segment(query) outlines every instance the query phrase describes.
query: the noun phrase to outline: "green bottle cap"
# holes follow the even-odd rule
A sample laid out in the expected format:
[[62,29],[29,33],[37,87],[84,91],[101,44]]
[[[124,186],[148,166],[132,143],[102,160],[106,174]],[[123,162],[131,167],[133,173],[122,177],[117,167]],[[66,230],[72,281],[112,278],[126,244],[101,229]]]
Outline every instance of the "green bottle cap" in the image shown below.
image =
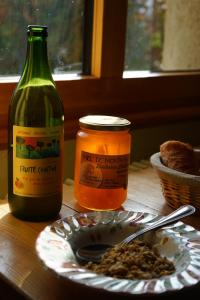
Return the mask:
[[27,28],[27,33],[28,35],[37,36],[47,36],[48,34],[47,30],[48,28],[47,26],[35,25],[28,25]]

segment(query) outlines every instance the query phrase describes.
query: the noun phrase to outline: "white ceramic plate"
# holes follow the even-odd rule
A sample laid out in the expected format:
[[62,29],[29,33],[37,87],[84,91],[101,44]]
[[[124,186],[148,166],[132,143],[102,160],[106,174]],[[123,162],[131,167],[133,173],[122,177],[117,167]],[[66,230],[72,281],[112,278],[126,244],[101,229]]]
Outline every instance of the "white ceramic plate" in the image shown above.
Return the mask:
[[57,221],[50,226],[46,227],[37,238],[36,245],[37,254],[46,266],[51,269],[60,276],[80,286],[83,285],[89,288],[94,288],[106,290],[107,292],[137,295],[146,294],[155,294],[164,293],[170,291],[180,290],[186,287],[193,286],[199,283],[200,279],[200,232],[182,222],[177,223],[156,231],[156,233],[150,232],[144,235],[143,239],[157,245],[161,255],[165,256],[174,263],[176,270],[172,275],[164,276],[157,279],[141,280],[137,280],[117,279],[97,274],[84,268],[84,267],[78,264],[73,252],[78,247],[97,242],[108,243],[114,244],[120,241],[126,236],[135,231],[142,226],[147,226],[152,222],[161,217],[146,213],[127,211],[113,211],[111,212],[93,212],[76,214],[72,216]]

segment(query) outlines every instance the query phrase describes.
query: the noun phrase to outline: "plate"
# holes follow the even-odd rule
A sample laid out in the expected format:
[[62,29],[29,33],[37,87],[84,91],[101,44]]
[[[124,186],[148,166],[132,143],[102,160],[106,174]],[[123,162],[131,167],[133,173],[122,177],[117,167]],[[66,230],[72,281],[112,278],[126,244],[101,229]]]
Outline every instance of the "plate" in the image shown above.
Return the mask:
[[88,270],[77,262],[74,253],[78,247],[87,245],[91,243],[111,243],[114,245],[130,234],[142,227],[150,225],[154,221],[158,220],[161,216],[142,212],[124,211],[107,211],[103,212],[99,212],[79,213],[59,220],[48,226],[41,232],[36,241],[36,250],[39,257],[42,261],[44,265],[52,270],[67,281],[77,285],[95,289],[101,289],[107,292],[116,294],[117,293],[136,295],[147,294],[156,294],[165,293],[171,291],[181,290],[187,287],[194,286],[200,282],[200,232],[182,222],[178,222],[156,231],[147,233],[139,238],[145,240],[157,247],[161,255],[166,257],[173,262],[176,270],[173,274],[154,279],[142,280],[136,280],[118,279],[111,277],[100,275]]

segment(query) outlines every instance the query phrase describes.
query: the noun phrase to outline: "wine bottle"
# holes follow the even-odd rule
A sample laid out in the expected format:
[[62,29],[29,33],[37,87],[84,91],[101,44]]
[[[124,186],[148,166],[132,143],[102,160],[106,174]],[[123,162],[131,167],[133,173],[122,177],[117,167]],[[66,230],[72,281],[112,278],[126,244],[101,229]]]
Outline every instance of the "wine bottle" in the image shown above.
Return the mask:
[[62,102],[58,95],[54,81],[52,77],[48,62],[47,49],[47,26],[28,25],[27,32],[27,52],[24,66],[21,77],[14,92],[9,106],[8,135],[8,201],[11,212],[18,218],[29,220],[45,220],[57,216],[61,208],[62,201],[63,163],[64,139],[64,111]]

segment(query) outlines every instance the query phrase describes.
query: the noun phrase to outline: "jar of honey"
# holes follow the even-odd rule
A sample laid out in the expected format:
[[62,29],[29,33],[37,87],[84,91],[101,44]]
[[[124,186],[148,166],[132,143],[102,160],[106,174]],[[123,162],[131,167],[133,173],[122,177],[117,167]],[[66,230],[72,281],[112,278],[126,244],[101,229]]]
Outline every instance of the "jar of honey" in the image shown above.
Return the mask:
[[77,132],[76,142],[75,171],[74,180],[74,189],[75,197],[80,205],[85,208],[93,210],[114,210],[120,207],[122,203],[126,200],[127,195],[128,175],[128,171],[130,155],[131,141],[131,136],[129,132],[130,128],[131,122],[126,119],[114,116],[96,115],[89,115],[79,119],[80,130]]

